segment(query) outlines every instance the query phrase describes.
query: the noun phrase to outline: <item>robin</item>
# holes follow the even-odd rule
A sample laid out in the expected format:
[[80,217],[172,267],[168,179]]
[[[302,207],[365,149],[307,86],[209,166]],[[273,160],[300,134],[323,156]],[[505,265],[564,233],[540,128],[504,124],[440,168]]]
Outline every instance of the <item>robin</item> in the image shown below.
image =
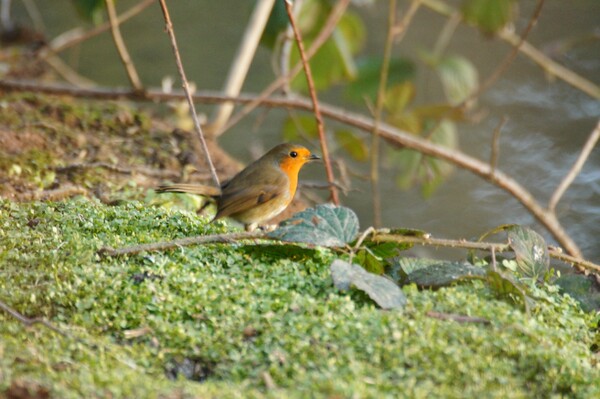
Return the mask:
[[230,217],[244,224],[246,231],[252,231],[261,223],[269,220],[282,212],[292,202],[296,191],[299,171],[305,163],[321,159],[306,148],[299,145],[284,143],[275,147],[241,171],[231,179],[223,183],[220,189],[215,187],[196,184],[176,184],[159,186],[156,192],[178,192],[189,193],[207,196],[216,200],[217,212],[212,221],[225,217]]

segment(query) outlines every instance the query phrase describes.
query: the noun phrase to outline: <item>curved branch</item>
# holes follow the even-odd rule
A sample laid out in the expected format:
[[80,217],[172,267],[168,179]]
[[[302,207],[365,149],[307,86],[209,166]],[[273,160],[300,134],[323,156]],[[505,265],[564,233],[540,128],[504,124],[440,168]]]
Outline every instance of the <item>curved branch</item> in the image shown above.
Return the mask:
[[[491,167],[488,163],[459,151],[440,146],[411,134],[386,123],[381,123],[378,128],[379,135],[394,145],[415,150],[427,155],[441,159],[471,172],[481,177],[512,195],[539,221],[543,224],[560,245],[564,247],[567,252],[576,257],[581,257],[581,251],[573,240],[566,232],[555,215],[542,207],[532,194],[511,177]],[[182,93],[164,93],[158,90],[149,90],[141,94],[131,90],[117,89],[113,90],[99,89],[84,89],[53,86],[41,86],[37,84],[4,80],[0,80],[0,89],[9,90],[42,92],[52,94],[64,94],[74,96],[101,99],[114,99],[125,98],[148,101],[164,101],[184,98]],[[323,116],[368,132],[372,132],[375,126],[373,119],[359,114],[353,113],[338,107],[321,103],[321,112]],[[270,97],[261,102],[261,106],[292,108],[312,111],[312,104],[309,100],[301,98]],[[217,103],[227,101],[234,101],[240,103],[253,103],[258,96],[246,94],[235,97],[224,96],[218,93],[206,91],[194,95],[194,101],[209,103]]]

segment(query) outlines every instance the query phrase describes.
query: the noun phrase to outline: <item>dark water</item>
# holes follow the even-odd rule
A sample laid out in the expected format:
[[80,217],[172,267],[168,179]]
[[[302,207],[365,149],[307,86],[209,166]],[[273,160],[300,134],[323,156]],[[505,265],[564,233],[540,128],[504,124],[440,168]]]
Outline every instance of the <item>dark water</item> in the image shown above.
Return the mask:
[[[503,116],[509,117],[502,132],[499,168],[515,178],[545,204],[564,175],[568,171],[600,116],[600,103],[559,80],[549,81],[541,69],[520,55],[507,72],[482,98],[479,105],[487,114],[480,124],[458,126],[461,149],[483,160],[489,159],[491,134]],[[518,202],[503,191],[460,169],[454,173],[431,198],[423,200],[418,189],[400,192],[395,187],[391,173],[384,171],[382,184],[383,220],[387,226],[403,226],[424,229],[439,237],[472,238],[497,225],[511,223],[531,225],[551,239]],[[203,89],[220,89],[254,3],[249,1],[230,0],[214,1],[179,0],[169,4],[188,77]],[[557,208],[561,222],[591,260],[600,262],[600,149],[596,148]],[[155,5],[121,28],[142,79],[147,86],[158,86],[166,75],[177,76],[159,5]],[[589,36],[600,28],[600,2],[596,0],[547,0],[539,22],[530,36],[530,41],[539,48],[561,39]],[[103,85],[127,85],[127,80],[108,33],[75,50],[66,52],[63,59],[78,66],[81,73]],[[223,146],[242,159],[250,160],[249,141],[258,147],[268,148],[281,140],[281,124],[286,115],[282,110],[272,110],[267,114],[257,113],[226,133],[221,140]],[[483,37],[469,27],[460,27],[452,39],[450,50],[467,57],[475,63],[482,78],[488,76],[509,51],[509,45]],[[420,47],[433,45],[446,19],[422,8],[401,44],[394,49],[396,55],[413,56]],[[600,80],[600,41],[596,39],[576,46],[558,61],[598,84]],[[80,23],[68,2],[45,2],[38,1],[50,38]],[[379,55],[385,34],[385,2],[376,2],[376,7],[359,9],[368,24],[369,43],[364,53]],[[268,50],[260,48],[243,91],[254,92],[259,91],[274,79]],[[356,187],[360,190],[343,199],[344,204],[356,210],[364,228],[372,223],[370,185],[356,181]],[[418,81],[433,91],[419,96],[422,101],[434,100],[440,94],[435,92],[435,76],[420,67]],[[524,27],[535,3],[522,1],[517,31]],[[324,174],[314,165],[302,172],[305,178],[323,179]],[[22,21],[28,20],[18,1],[14,3],[14,13]],[[334,93],[322,95],[325,100],[347,106]],[[123,0],[118,3],[119,11],[129,8],[135,1]],[[210,113],[210,107],[199,105],[199,111]]]

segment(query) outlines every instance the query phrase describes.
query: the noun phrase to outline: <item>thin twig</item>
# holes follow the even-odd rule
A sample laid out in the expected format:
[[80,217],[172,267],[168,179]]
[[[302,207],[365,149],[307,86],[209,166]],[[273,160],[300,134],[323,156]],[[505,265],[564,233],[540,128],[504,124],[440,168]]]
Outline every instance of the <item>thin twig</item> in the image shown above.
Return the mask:
[[40,324],[54,332],[68,338],[72,338],[69,334],[55,326],[47,320],[38,317],[34,318],[29,318],[25,316],[8,305],[0,300],[0,308],[17,320],[26,326],[29,327],[36,324]]
[[119,55],[124,66],[131,84],[138,91],[144,90],[138,74],[125,44],[120,31],[119,24],[115,7],[114,0],[105,0],[109,22],[111,26],[111,31],[114,43],[117,48]]
[[583,166],[596,144],[600,138],[600,119],[595,128],[590,135],[584,145],[578,158],[570,170],[565,176],[551,197],[548,205],[548,209],[550,212],[554,212],[556,207],[562,196],[567,189],[572,183],[581,170]]
[[[64,40],[60,39],[61,35],[53,40],[48,47],[47,47],[38,54],[38,58],[43,59],[52,54],[56,54],[109,30],[111,26],[110,22],[106,22],[87,31],[73,35],[69,35],[68,39]],[[117,23],[121,24],[138,14],[158,0],[143,0],[120,15],[117,19]]]
[[[393,145],[418,151],[425,155],[441,159],[473,173],[502,189],[519,201],[550,233],[567,252],[576,257],[581,258],[581,251],[562,226],[556,215],[548,211],[534,198],[532,194],[514,179],[499,170],[495,171],[493,180],[490,176],[491,170],[489,163],[459,151],[435,144],[386,123],[381,123],[379,131],[381,136]],[[140,101],[166,101],[183,98],[185,95],[181,93],[165,93],[161,90],[148,90],[141,96],[132,90],[114,89],[91,89],[41,85],[37,83],[31,83],[0,79],[0,89],[10,91],[31,91],[41,93],[100,99],[120,99],[127,98]],[[332,105],[320,104],[323,116],[371,133],[374,125],[373,119]],[[312,102],[303,98],[269,97],[260,101],[261,106],[303,109],[307,111],[312,110]],[[224,101],[233,101],[246,104],[251,103],[261,96],[247,94],[236,97],[224,96],[214,92],[206,91],[194,96],[195,101],[207,103],[218,103]]]
[[57,166],[52,168],[58,172],[68,172],[77,169],[87,169],[100,168],[119,173],[128,175],[139,174],[161,178],[175,178],[181,175],[178,172],[169,170],[164,170],[141,167],[135,168],[111,164],[104,162],[93,162],[89,163],[74,163],[63,166]]
[[507,117],[503,116],[501,120],[494,130],[492,140],[490,160],[490,178],[494,178],[494,175],[497,167],[499,156],[500,147],[499,146],[499,139],[502,129],[507,121]]
[[[258,239],[280,241],[269,236],[262,231],[257,230],[253,232],[241,232],[189,237],[169,241],[136,245],[116,249],[108,247],[101,248],[98,252],[101,256],[115,256],[131,255],[145,252],[164,251],[187,246],[223,243],[232,243],[240,241],[254,240]],[[434,238],[429,236],[419,237],[388,233],[386,229],[376,230],[371,228],[360,234],[364,241],[368,241],[375,243],[382,243],[386,242],[403,243],[426,246],[491,251],[496,253],[513,251],[508,243],[498,243]],[[573,265],[580,270],[600,272],[600,265],[564,254],[559,250],[549,248],[548,252],[551,257]]]
[[456,314],[444,313],[433,311],[428,311],[425,315],[429,317],[441,320],[449,320],[454,321],[460,323],[475,323],[489,325],[491,324],[491,321],[488,319],[480,317],[475,317],[463,315]]
[[[539,66],[550,75],[562,80],[573,87],[587,94],[596,99],[600,98],[600,86],[577,74],[554,61],[542,52],[529,43],[521,40],[521,37],[513,32],[509,28],[505,28],[497,32],[499,38],[515,47],[521,42],[521,44],[518,48],[520,52]],[[445,2],[438,0],[423,0],[423,4],[433,11],[445,16],[451,17],[458,11],[451,7]]]
[[[238,123],[278,89],[284,86],[298,74],[302,70],[303,66],[301,62],[298,62],[287,75],[281,76],[273,82],[252,101],[248,103],[236,114],[228,122],[220,131],[214,134],[218,136]],[[333,8],[323,28],[306,53],[306,58],[310,60],[316,53],[331,35],[346,9],[351,0],[339,0]]]
[[253,232],[246,232],[188,237],[169,241],[145,244],[131,246],[118,249],[114,249],[109,247],[103,247],[97,252],[103,256],[119,256],[136,254],[142,252],[148,252],[163,251],[186,246],[208,244],[236,242],[234,241],[253,239],[271,239],[263,232],[258,230]]
[[[438,247],[470,249],[488,251],[502,252],[511,251],[510,245],[504,243],[474,242],[463,240],[442,239],[429,237],[425,237],[405,236],[396,234],[376,233],[370,238],[374,242],[384,242],[407,243],[417,245]],[[548,252],[551,257],[574,265],[580,270],[593,270],[600,273],[600,265],[595,264],[580,257],[575,257],[567,255],[556,249],[549,248]]]
[[339,205],[339,200],[337,188],[333,184],[335,179],[331,165],[330,156],[328,149],[327,140],[324,129],[324,124],[320,109],[319,103],[314,85],[311,68],[305,53],[303,44],[301,34],[296,24],[295,18],[293,14],[293,8],[291,0],[284,0],[287,12],[294,34],[304,69],[308,87],[313,106],[313,109],[317,124],[323,159],[325,166],[326,174],[328,182],[333,185],[330,185],[331,200],[335,205]]
[[[231,66],[223,91],[224,94],[234,96],[239,95],[258,45],[274,4],[275,0],[260,0],[256,4],[245,31],[243,35],[243,39],[239,46]],[[231,115],[234,108],[234,103],[228,102],[222,104],[216,111],[211,125],[207,127],[207,131],[219,131]]]
[[[383,58],[381,68],[375,108],[374,111],[374,128],[372,133],[370,153],[370,176],[372,192],[372,199],[373,219],[374,227],[378,228],[381,227],[381,203],[379,181],[379,162],[380,144],[379,127],[383,113],[383,107],[386,93],[387,81],[394,37],[396,9],[396,0],[389,0],[388,11],[388,25],[386,38],[384,46]],[[411,6],[417,4],[419,0],[411,2]]]
[[202,147],[214,184],[218,187],[220,187],[220,182],[210,155],[195,108],[188,82],[185,73],[179,52],[171,20],[165,0],[160,0],[160,4],[165,21],[166,29],[171,41],[179,73],[182,80],[182,84],[186,97],[194,124],[197,135]]

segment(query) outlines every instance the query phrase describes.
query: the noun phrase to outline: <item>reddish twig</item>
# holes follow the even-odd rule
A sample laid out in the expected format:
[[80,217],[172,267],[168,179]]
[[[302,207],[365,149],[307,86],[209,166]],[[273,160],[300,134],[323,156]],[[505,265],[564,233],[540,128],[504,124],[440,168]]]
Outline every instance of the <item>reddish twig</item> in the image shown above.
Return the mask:
[[213,181],[217,187],[220,187],[220,182],[210,155],[195,108],[188,82],[185,73],[179,52],[171,20],[165,0],[160,0],[160,5],[164,16],[166,29],[171,41],[179,73],[182,80],[182,84],[191,113],[197,135],[202,147]]
[[301,34],[296,24],[292,9],[292,4],[290,0],[285,0],[286,9],[294,34],[304,69],[308,87],[313,107],[313,111],[316,119],[323,159],[324,163],[328,182],[332,185],[330,187],[331,199],[335,205],[339,205],[339,201],[337,188],[333,184],[335,180],[331,163],[324,129],[324,125],[315,89],[310,66],[307,59],[302,40]]

